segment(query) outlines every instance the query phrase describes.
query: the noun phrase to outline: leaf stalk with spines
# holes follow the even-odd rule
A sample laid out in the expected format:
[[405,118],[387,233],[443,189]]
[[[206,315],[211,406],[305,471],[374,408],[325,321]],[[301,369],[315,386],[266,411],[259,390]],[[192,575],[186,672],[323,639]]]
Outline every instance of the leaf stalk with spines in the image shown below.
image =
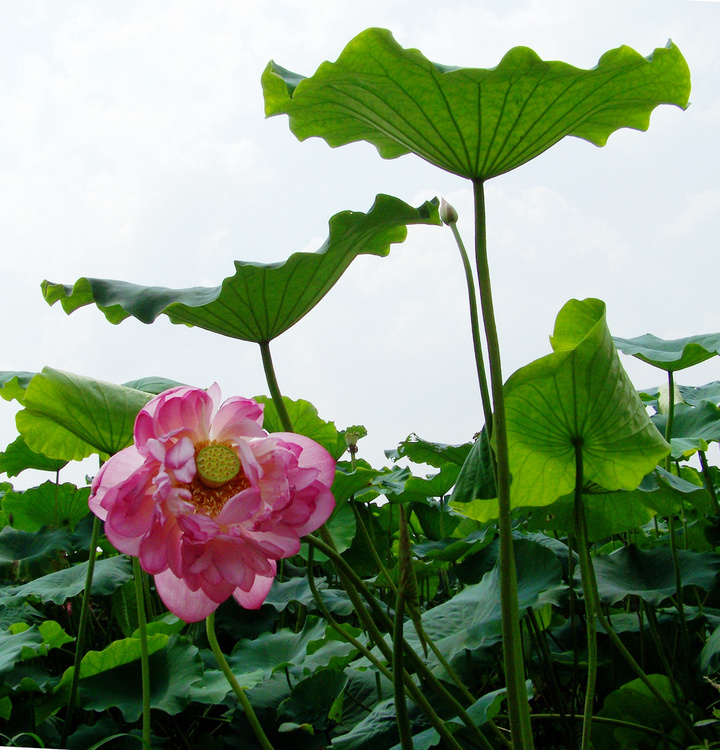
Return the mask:
[[575,516],[575,528],[578,541],[578,548],[585,607],[588,657],[587,676],[583,715],[581,742],[581,750],[591,750],[592,745],[591,740],[593,708],[597,675],[598,652],[597,647],[597,626],[595,606],[595,598],[592,593],[591,569],[592,565],[583,498],[583,470],[582,443],[579,438],[575,444],[576,481],[574,504]]
[[292,422],[287,411],[278,383],[270,350],[269,342],[265,341],[259,344],[261,352],[263,367],[266,379],[271,396],[284,430],[287,432],[293,432]]
[[248,698],[233,673],[219,646],[216,635],[214,621],[216,616],[214,611],[206,617],[206,633],[210,647],[221,670],[239,701],[261,747],[265,750],[274,750],[261,725]]
[[100,533],[100,518],[94,515],[89,550],[89,557],[78,628],[72,678],[65,720],[60,741],[60,746],[65,747],[69,732],[76,701],[82,661],[84,651],[88,620],[90,611],[90,599],[96,554]]
[[[682,662],[683,666],[682,673],[686,683],[689,687],[690,683],[687,667],[689,660],[689,648],[687,640],[687,625],[684,607],[684,601],[682,575],[677,547],[677,540],[675,524],[675,516],[671,515],[668,519],[668,528],[675,578],[677,610],[680,622],[680,640],[683,657]],[[673,369],[667,369],[668,383],[668,415],[665,433],[665,440],[671,444],[674,417],[675,403],[675,387]],[[665,471],[672,472],[672,453],[665,458]]]
[[534,746],[528,701],[525,692],[524,663],[522,649],[516,575],[511,523],[509,456],[500,350],[493,304],[487,248],[487,238],[484,185],[482,180],[473,180],[475,216],[475,252],[480,298],[488,355],[493,406],[493,434],[499,516],[499,569],[503,646],[508,706],[513,743],[524,750],[532,750]]
[[149,659],[147,635],[147,627],[144,600],[143,579],[144,575],[137,557],[132,558],[135,595],[137,610],[140,647],[142,702],[142,739],[151,748],[151,719]]
[[485,420],[489,437],[492,433],[492,406],[489,391],[482,348],[476,291],[473,276],[473,270],[464,243],[457,227],[457,211],[442,200],[441,205],[441,218],[451,230],[461,256],[467,287],[472,336],[478,381]]

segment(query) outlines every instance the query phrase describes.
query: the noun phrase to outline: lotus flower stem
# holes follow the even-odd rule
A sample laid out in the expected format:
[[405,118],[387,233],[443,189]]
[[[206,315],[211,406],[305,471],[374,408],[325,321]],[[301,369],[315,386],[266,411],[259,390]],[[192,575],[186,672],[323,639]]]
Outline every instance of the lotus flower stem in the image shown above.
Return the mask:
[[[689,661],[689,649],[687,639],[687,625],[685,615],[682,576],[677,547],[677,541],[674,516],[669,516],[668,531],[670,539],[670,545],[674,568],[676,589],[676,602],[680,623],[680,639],[682,651],[682,664],[686,666],[682,671],[686,685],[690,685],[689,675],[686,668]],[[668,370],[668,403],[667,420],[665,434],[665,439],[669,444],[672,438],[673,424],[674,420],[675,392],[674,376],[672,370]],[[672,466],[672,457],[670,453],[666,458],[666,470],[670,473]]]
[[492,432],[492,407],[482,350],[478,312],[477,300],[472,268],[464,243],[457,227],[457,213],[449,214],[442,217],[451,230],[461,256],[467,285],[473,343],[478,380],[486,425],[488,429],[488,437]]
[[393,669],[394,699],[396,719],[402,750],[413,750],[414,746],[412,738],[412,733],[404,690],[403,643],[404,609],[405,601],[403,589],[399,588],[397,593],[394,620],[393,637]]
[[289,432],[293,432],[292,422],[286,409],[282,395],[280,391],[274,368],[269,346],[269,342],[260,342],[260,347],[264,371],[270,394],[279,416],[284,431]]
[[149,656],[148,649],[146,619],[144,601],[143,579],[144,575],[138,557],[132,557],[134,585],[138,619],[138,624],[141,654],[142,706],[142,739],[151,748],[151,720],[150,687]]
[[96,553],[100,532],[100,519],[95,515],[93,522],[89,552],[89,556],[78,629],[72,679],[65,720],[60,742],[60,747],[65,747],[75,706],[80,675],[81,663],[84,650],[92,582]]
[[592,746],[591,740],[593,707],[597,674],[597,627],[595,605],[595,598],[592,592],[591,570],[592,562],[590,555],[587,527],[583,498],[583,469],[582,442],[577,440],[574,447],[575,451],[576,475],[574,504],[575,522],[585,607],[588,656],[588,670],[585,695],[581,744],[582,750],[590,750]]
[[493,433],[499,515],[499,571],[501,598],[502,634],[505,674],[512,741],[515,746],[524,750],[534,750],[529,707],[525,692],[524,666],[519,621],[516,571],[512,537],[511,518],[509,457],[500,351],[492,297],[487,250],[484,186],[482,180],[473,180],[475,212],[475,242],[476,260],[481,306],[487,345],[494,414],[493,419]]
[[213,611],[206,619],[206,630],[209,643],[212,651],[221,670],[228,681],[240,703],[260,745],[265,750],[274,750],[273,746],[268,739],[245,693],[232,672],[219,646],[215,632],[214,620],[215,612]]

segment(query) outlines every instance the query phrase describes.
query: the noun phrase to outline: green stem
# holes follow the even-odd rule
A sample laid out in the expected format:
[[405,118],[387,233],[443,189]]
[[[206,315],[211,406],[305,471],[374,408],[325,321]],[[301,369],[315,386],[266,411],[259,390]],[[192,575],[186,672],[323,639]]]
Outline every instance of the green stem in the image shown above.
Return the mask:
[[[669,527],[670,545],[674,568],[676,591],[677,610],[680,622],[680,638],[683,658],[682,663],[686,667],[689,662],[689,648],[687,640],[687,627],[684,606],[682,575],[677,547],[677,542],[674,516],[669,516]],[[671,442],[673,428],[675,399],[674,388],[675,390],[673,371],[667,371],[669,395],[665,438],[667,442]],[[672,455],[667,455],[665,468],[669,473],[671,470]],[[686,679],[686,684],[690,684],[685,667],[682,674]]]
[[477,373],[485,421],[488,429],[488,438],[492,433],[492,407],[482,351],[477,301],[472,269],[467,252],[457,227],[457,223],[454,221],[448,224],[453,234],[461,256],[467,284],[472,334]]
[[[379,672],[391,682],[396,683],[392,672],[366,647],[340,625],[330,614],[320,596],[315,585],[311,568],[314,545],[321,549],[321,544],[313,545],[311,540],[309,557],[308,582],[313,596],[327,622],[344,638],[362,653],[378,670],[377,676],[378,696],[383,696],[380,687]],[[408,695],[413,701],[424,713],[432,725],[445,742],[447,746],[458,750],[462,749],[415,684],[409,674],[403,669],[403,681]],[[375,626],[372,618],[357,597],[357,592],[346,589],[360,619],[368,627],[368,621],[372,624],[368,629],[371,638],[389,662],[393,661],[393,655],[387,644]],[[345,586],[350,585],[346,578],[338,570],[338,575]],[[323,549],[333,552],[332,547],[322,544]]]
[[[339,578],[355,609],[356,613],[364,623],[371,638],[389,663],[393,662],[393,654],[381,633],[375,620],[363,603],[358,592],[367,600],[373,610],[374,616],[388,633],[392,633],[394,625],[377,600],[367,588],[362,580],[332,546],[311,535],[304,537],[311,545],[316,547],[332,560]],[[491,746],[472,721],[462,705],[452,694],[447,691],[424,662],[403,638],[402,643],[408,658],[418,674],[448,706],[454,710],[474,737],[479,746],[490,750]],[[423,695],[412,692],[411,697],[421,708],[426,715],[429,704],[425,701],[418,703]],[[320,533],[328,534],[321,526]]]
[[232,672],[218,644],[214,623],[215,615],[213,611],[206,619],[206,631],[209,644],[219,666],[228,681],[240,703],[260,745],[265,750],[274,750],[263,729],[245,693]]
[[150,688],[149,655],[148,650],[146,621],[144,601],[143,579],[144,575],[137,557],[132,558],[135,591],[141,652],[142,711],[142,736],[148,747],[152,747],[151,742],[151,721]]
[[585,605],[588,658],[588,670],[584,705],[581,744],[582,750],[588,750],[592,747],[591,741],[593,706],[597,673],[597,627],[596,622],[595,599],[592,593],[591,569],[592,565],[582,493],[583,485],[583,475],[582,442],[578,439],[574,445],[576,470],[575,497],[575,526],[578,543],[578,550]]
[[652,605],[645,606],[642,602],[643,609],[646,613],[649,628],[659,656],[669,680],[675,701],[678,705],[680,702],[680,697],[677,682],[675,678],[676,670],[674,670],[671,664],[671,655],[667,647],[660,631],[656,616]]
[[413,750],[412,733],[404,690],[403,641],[404,609],[405,599],[402,590],[398,590],[396,600],[395,614],[393,634],[393,676],[395,712],[402,750]]
[[269,346],[269,342],[260,342],[260,347],[264,372],[271,396],[284,430],[287,432],[293,432],[292,422],[287,411],[278,383],[273,364]]
[[544,671],[560,710],[561,721],[568,740],[568,747],[576,747],[576,739],[574,727],[568,719],[567,705],[556,676],[554,663],[547,643],[545,634],[532,607],[528,607],[526,611],[531,631],[534,635],[540,651],[544,667]]
[[89,557],[77,636],[72,678],[66,716],[60,742],[60,747],[65,747],[75,706],[80,675],[81,662],[84,650],[92,582],[94,570],[96,553],[100,532],[100,519],[95,515],[93,522],[89,552]]
[[524,750],[533,750],[534,746],[528,701],[526,696],[515,563],[512,536],[511,517],[509,456],[500,351],[493,305],[487,249],[484,186],[480,179],[473,182],[475,210],[475,240],[476,260],[481,304],[488,354],[494,412],[493,425],[494,452],[497,469],[496,476],[499,516],[499,578],[501,599],[502,637],[509,718],[512,741],[515,746]]

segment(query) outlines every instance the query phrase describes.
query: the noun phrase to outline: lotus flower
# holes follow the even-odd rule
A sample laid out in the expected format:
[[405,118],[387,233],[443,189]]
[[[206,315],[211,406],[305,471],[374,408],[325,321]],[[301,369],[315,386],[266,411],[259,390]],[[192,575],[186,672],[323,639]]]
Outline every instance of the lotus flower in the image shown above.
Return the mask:
[[153,398],[139,413],[134,426],[134,444],[107,460],[94,479],[89,502],[91,510],[105,522],[105,535],[119,551],[139,558],[142,568],[154,576],[158,593],[169,610],[187,622],[202,620],[232,595],[246,609],[260,608],[276,575],[276,560],[297,554],[301,538],[326,522],[336,504],[330,490],[336,463],[326,450],[309,438],[291,433],[268,433],[262,429],[263,407],[253,400],[233,396],[220,405],[220,390],[216,384],[206,391],[181,385]]

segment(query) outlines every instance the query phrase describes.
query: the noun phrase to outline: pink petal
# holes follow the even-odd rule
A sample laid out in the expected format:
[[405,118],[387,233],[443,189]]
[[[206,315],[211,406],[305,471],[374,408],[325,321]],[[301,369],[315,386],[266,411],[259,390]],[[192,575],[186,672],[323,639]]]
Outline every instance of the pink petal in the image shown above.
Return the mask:
[[259,507],[261,499],[260,490],[256,487],[250,487],[234,496],[227,501],[220,512],[214,520],[220,527],[242,523],[247,520],[255,514]]
[[166,465],[172,469],[176,480],[182,483],[188,483],[192,481],[195,476],[196,471],[195,456],[195,447],[192,441],[187,437],[183,437],[166,453]]
[[220,441],[235,440],[239,437],[252,438],[266,437],[267,433],[262,429],[263,413],[263,407],[253,400],[239,397],[232,397],[224,402],[213,419],[211,430],[211,438]]
[[299,445],[302,450],[297,462],[300,468],[314,468],[318,470],[317,480],[330,489],[334,480],[336,462],[326,449],[311,439],[299,434],[279,432],[270,435],[291,444]]
[[167,608],[177,616],[186,622],[196,622],[204,619],[217,608],[219,602],[215,602],[200,589],[193,591],[189,589],[182,579],[177,577],[168,569],[154,578],[157,591]]
[[[243,607],[247,609],[259,609],[262,605],[269,592],[273,582],[275,574],[271,577],[260,576],[256,575],[252,586],[248,591],[244,591],[240,588],[236,588],[233,595],[237,602]],[[274,561],[269,561],[275,566]]]
[[92,482],[91,494],[88,501],[89,507],[101,520],[105,520],[107,513],[107,507],[101,506],[107,492],[126,480],[143,464],[144,460],[135,447],[131,445],[113,456],[102,466]]
[[335,498],[329,490],[324,487],[319,490],[314,502],[315,508],[307,522],[295,528],[296,533],[301,537],[314,531],[329,519],[336,505]]

